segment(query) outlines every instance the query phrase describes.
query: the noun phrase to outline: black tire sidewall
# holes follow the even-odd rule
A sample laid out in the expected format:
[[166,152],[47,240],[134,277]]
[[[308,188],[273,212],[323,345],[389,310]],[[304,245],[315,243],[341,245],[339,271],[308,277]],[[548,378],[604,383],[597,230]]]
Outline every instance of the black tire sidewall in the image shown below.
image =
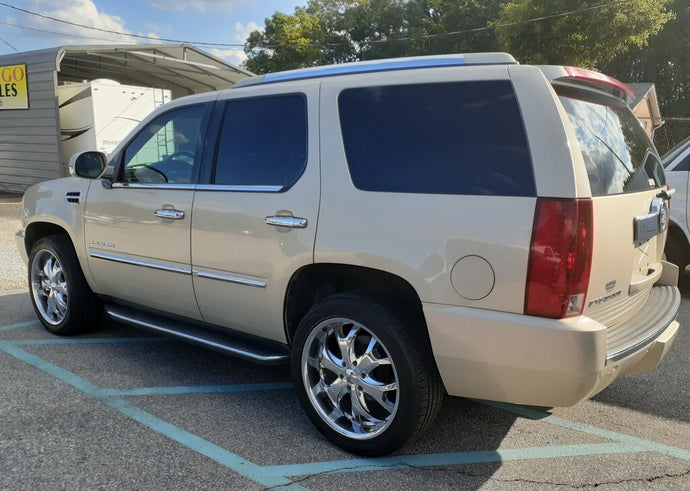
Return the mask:
[[[386,454],[399,447],[416,434],[420,410],[419,388],[429,376],[417,372],[413,367],[420,367],[419,345],[403,341],[409,338],[409,329],[390,309],[368,298],[349,294],[339,294],[321,301],[306,314],[299,325],[294,338],[292,356],[292,375],[300,403],[312,422],[322,434],[335,444],[346,450],[359,455],[373,456]],[[305,343],[313,329],[324,321],[333,318],[348,318],[361,324],[377,337],[384,346],[393,361],[398,379],[398,407],[392,423],[380,436],[366,440],[357,440],[348,438],[338,433],[327,424],[313,406],[302,378],[301,358]]]
[[[31,301],[38,317],[45,328],[51,332],[60,335],[69,335],[84,332],[94,328],[93,324],[96,320],[100,311],[100,301],[91,291],[84,277],[73,247],[67,238],[60,236],[49,236],[38,240],[33,246],[29,255],[28,277]],[[31,276],[35,257],[42,251],[47,251],[54,255],[61,264],[68,290],[68,299],[66,313],[64,318],[59,324],[52,324],[46,320],[40,312],[35,300]]]

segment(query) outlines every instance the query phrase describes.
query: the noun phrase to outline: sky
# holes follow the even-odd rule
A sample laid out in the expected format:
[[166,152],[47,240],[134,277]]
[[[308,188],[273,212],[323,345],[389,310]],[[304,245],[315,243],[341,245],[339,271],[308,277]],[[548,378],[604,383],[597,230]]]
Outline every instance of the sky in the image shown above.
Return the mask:
[[[306,5],[306,1],[282,0],[14,0],[0,1],[0,55],[10,54],[65,45],[149,43],[170,40],[177,42],[187,42],[229,62],[239,65],[245,58],[242,46],[250,32],[263,29],[265,18],[271,17],[275,11],[292,14],[297,6]],[[87,28],[82,25],[123,34],[115,34]]]

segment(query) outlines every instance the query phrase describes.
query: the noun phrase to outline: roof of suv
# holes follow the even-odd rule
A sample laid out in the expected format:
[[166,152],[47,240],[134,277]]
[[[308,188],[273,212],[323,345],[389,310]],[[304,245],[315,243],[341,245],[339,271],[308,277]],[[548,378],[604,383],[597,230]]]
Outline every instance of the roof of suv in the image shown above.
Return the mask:
[[232,88],[239,88],[249,86],[295,80],[364,73],[425,68],[431,68],[461,66],[492,65],[514,65],[518,62],[510,55],[506,53],[472,53],[468,54],[461,54],[426,56],[365,61],[292,70],[267,74],[240,80]]

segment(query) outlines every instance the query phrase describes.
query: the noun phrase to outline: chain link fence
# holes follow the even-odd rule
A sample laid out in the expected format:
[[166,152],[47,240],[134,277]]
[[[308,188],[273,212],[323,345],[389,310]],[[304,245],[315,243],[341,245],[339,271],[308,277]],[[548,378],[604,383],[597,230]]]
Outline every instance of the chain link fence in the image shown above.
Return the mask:
[[678,144],[690,137],[690,118],[664,118],[664,123],[654,131],[654,142],[660,155],[662,156]]

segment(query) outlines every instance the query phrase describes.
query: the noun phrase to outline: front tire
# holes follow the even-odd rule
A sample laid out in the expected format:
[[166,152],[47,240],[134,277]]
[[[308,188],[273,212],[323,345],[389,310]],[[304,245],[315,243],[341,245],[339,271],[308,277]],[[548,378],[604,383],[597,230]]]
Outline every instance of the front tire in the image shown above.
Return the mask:
[[390,308],[369,298],[346,292],[327,298],[311,308],[299,324],[293,344],[292,373],[300,402],[310,419],[321,433],[338,446],[353,453],[369,456],[381,455],[391,452],[426,429],[437,415],[444,395],[444,390],[433,359],[429,342],[423,327],[414,323],[414,315],[404,316]]
[[95,329],[98,325],[102,311],[102,302],[90,289],[85,279],[71,243],[66,237],[55,235],[42,238],[37,241],[30,252],[28,278],[32,302],[39,319],[46,329],[58,335],[71,335]]

